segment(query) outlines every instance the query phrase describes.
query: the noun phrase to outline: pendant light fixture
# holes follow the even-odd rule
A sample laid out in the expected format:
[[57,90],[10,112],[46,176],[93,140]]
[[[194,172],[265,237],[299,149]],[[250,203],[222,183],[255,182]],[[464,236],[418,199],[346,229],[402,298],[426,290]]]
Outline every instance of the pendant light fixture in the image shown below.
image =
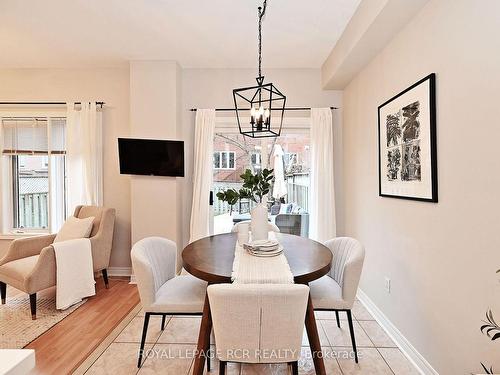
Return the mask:
[[[257,86],[233,89],[233,97],[239,130],[242,135],[254,138],[275,137],[280,136],[284,114],[286,101],[286,97],[271,83],[264,84],[264,77],[261,70],[262,60],[262,21],[266,11],[267,4],[267,0],[264,0],[263,6],[258,8],[258,69]],[[248,115],[249,119],[244,115],[240,116],[240,112]]]

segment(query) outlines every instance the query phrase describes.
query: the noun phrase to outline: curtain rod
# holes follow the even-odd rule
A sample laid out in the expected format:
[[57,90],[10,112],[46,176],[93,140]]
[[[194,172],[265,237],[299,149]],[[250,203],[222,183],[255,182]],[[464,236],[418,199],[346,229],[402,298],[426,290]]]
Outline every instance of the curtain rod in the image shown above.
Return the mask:
[[[311,110],[311,107],[287,107],[289,108],[284,108],[285,111],[302,111]],[[237,109],[233,108],[216,108],[215,111],[221,111],[219,112],[226,111],[234,111]],[[276,111],[280,111],[283,109],[281,108],[273,108],[271,110]],[[336,110],[340,108],[337,107],[328,107],[332,110]],[[193,112],[197,111],[197,108],[192,108],[188,111],[193,111]],[[238,109],[238,111],[246,111],[249,109]]]
[[49,116],[45,117],[41,116],[29,117],[23,117],[9,116],[7,117],[2,117],[2,120],[13,121],[34,121],[32,120],[39,121],[47,121],[49,117],[52,120],[59,120],[66,119],[66,117],[60,116]]
[[[0,102],[0,105],[65,105],[68,103],[64,102]],[[96,105],[98,105],[102,108],[105,103],[106,102],[100,101],[96,101]],[[75,105],[81,105],[81,102],[74,102]]]

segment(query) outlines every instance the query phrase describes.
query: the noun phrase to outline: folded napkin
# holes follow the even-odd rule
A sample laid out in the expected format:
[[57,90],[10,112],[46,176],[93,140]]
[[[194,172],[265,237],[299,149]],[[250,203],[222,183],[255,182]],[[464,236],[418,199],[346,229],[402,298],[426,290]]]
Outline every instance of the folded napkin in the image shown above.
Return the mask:
[[244,249],[250,252],[258,253],[259,252],[274,252],[279,249],[280,249],[280,245],[278,241],[272,240],[260,240],[258,241],[254,241],[250,243],[246,244],[243,245]]
[[[267,248],[272,245],[266,242],[267,247],[260,244],[259,249],[263,248],[268,251],[253,250],[250,251],[257,251],[254,256],[236,241],[235,250],[235,256],[233,264],[232,282],[241,284],[245,283],[268,284],[285,284],[294,282],[294,278],[287,260],[283,252],[281,245],[273,251],[279,251],[279,254],[274,254]],[[270,232],[271,240],[277,242],[274,233]],[[252,250],[255,245],[255,242],[250,242]],[[276,246],[275,242],[272,246]]]

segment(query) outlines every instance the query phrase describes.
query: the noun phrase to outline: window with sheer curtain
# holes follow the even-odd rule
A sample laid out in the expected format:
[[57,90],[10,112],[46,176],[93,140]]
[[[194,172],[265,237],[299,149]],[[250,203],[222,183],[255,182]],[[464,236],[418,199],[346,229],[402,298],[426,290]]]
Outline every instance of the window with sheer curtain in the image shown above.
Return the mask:
[[65,135],[66,117],[49,117],[1,117],[2,179],[2,234],[11,233],[43,232],[56,231],[64,221],[66,200],[65,164],[66,158]]

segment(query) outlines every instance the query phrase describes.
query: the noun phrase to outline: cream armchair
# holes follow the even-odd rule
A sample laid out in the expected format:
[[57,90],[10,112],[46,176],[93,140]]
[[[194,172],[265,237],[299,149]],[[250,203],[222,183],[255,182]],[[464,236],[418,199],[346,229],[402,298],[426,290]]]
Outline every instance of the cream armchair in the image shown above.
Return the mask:
[[[30,300],[32,319],[36,319],[36,293],[42,290],[56,285],[56,266],[55,253],[52,244],[56,235],[48,235],[19,239],[13,241],[6,255],[0,261],[0,288],[2,305],[6,300],[6,284],[29,294]],[[102,271],[103,278],[107,289],[109,287],[107,273],[112,245],[115,216],[115,209],[93,206],[77,206],[73,215],[78,218],[95,217],[90,237],[94,272]]]

